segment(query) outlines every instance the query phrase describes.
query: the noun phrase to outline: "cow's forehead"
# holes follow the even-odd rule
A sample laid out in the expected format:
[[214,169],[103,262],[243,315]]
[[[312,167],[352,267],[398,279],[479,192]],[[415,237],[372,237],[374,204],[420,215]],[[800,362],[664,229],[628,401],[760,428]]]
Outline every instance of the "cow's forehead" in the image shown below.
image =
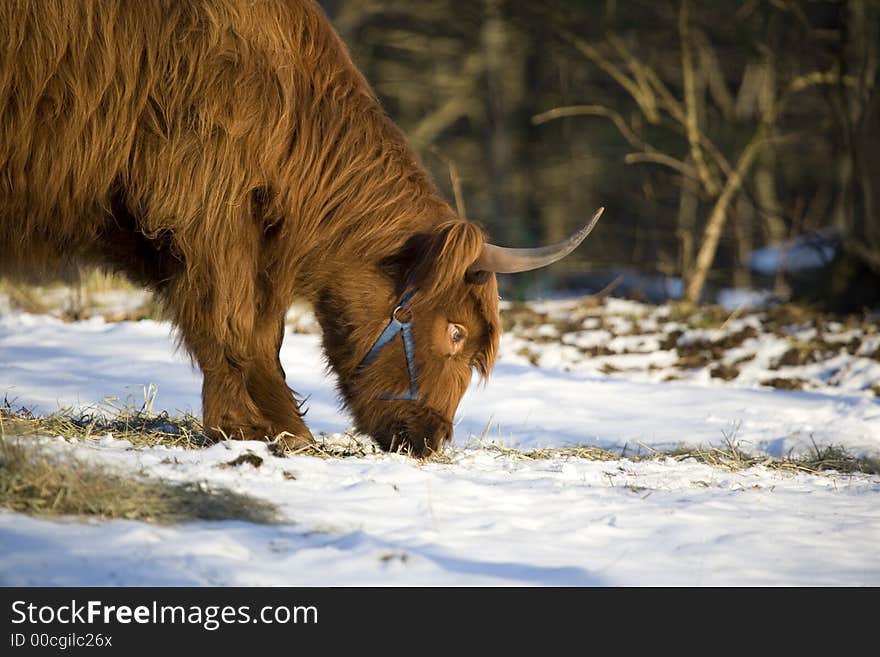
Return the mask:
[[463,283],[462,286],[451,292],[448,302],[449,308],[472,315],[472,321],[478,321],[491,327],[497,324],[499,320],[499,297],[497,293],[497,287],[493,282],[482,284]]

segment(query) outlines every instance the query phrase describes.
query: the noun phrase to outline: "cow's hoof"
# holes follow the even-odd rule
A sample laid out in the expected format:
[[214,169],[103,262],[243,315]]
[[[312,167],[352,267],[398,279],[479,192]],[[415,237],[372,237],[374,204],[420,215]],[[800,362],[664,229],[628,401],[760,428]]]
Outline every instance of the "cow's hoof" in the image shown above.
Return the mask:
[[310,432],[306,431],[307,435],[295,434],[287,432],[283,432],[277,435],[270,443],[270,448],[274,453],[279,454],[301,453],[309,450],[315,446],[315,442]]
[[232,428],[214,427],[206,428],[205,433],[212,439],[216,441],[227,440],[247,440],[266,441],[272,443],[278,443],[291,449],[304,447],[313,444],[314,440],[309,430],[303,425],[290,431],[286,431],[262,424],[239,424]]

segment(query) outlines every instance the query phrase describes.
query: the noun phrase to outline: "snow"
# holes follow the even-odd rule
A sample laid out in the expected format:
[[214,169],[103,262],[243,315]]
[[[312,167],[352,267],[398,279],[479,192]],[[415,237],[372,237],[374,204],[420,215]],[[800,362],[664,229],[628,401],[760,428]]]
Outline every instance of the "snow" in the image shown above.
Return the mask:
[[758,308],[765,307],[774,300],[774,296],[769,290],[757,290],[737,288],[724,288],[718,291],[716,298],[717,303],[723,308],[731,311],[742,308]]
[[[136,448],[109,435],[79,443],[45,439],[49,446],[123,470],[176,481],[202,481],[275,502],[285,519],[278,525],[256,525],[237,521],[195,522],[166,526],[130,521],[46,520],[0,511],[0,585],[842,585],[880,585],[880,476],[792,473],[760,467],[734,472],[689,460],[597,461],[568,457],[529,460],[496,446],[522,449],[589,444],[629,454],[676,447],[739,444],[746,452],[776,456],[809,451],[815,445],[841,445],[854,454],[880,455],[880,403],[860,385],[824,383],[809,363],[798,370],[817,385],[809,391],[782,391],[758,386],[783,338],[764,333],[737,346],[757,354],[736,382],[725,382],[698,371],[683,380],[663,381],[668,358],[652,333],[621,336],[624,331],[656,331],[663,309],[646,318],[641,305],[609,299],[610,310],[632,318],[583,322],[582,346],[607,346],[614,340],[641,352],[588,359],[550,327],[537,329],[534,342],[517,330],[504,336],[497,368],[486,386],[475,384],[460,404],[449,461],[419,462],[400,455],[378,454],[355,458],[275,457],[263,443],[232,441],[197,450],[172,447]],[[169,324],[152,321],[107,323],[99,317],[76,323],[6,310],[0,317],[0,395],[46,413],[62,407],[142,402],[146,385],[158,386],[154,410],[199,412],[201,376],[177,345]],[[343,440],[352,420],[340,407],[314,333],[287,333],[281,357],[290,385],[307,397],[309,425],[332,441]],[[877,381],[874,361],[855,355],[838,365],[863,384]],[[247,451],[263,457],[262,466],[218,467]],[[603,373],[597,368],[609,359],[639,363],[639,370]],[[715,329],[688,330],[683,341],[710,337]],[[539,368],[517,352],[526,346],[536,351]],[[565,312],[565,305],[547,303],[541,312]],[[750,319],[741,317],[724,330],[740,330]],[[835,330],[842,343],[850,339],[842,325]],[[859,349],[877,349],[869,335]],[[589,334],[609,330],[605,341]]]
[[820,231],[811,234],[800,236],[784,243],[755,250],[750,254],[750,266],[752,270],[767,275],[774,275],[778,272],[794,272],[824,267],[835,257],[838,247],[834,234],[827,231]]

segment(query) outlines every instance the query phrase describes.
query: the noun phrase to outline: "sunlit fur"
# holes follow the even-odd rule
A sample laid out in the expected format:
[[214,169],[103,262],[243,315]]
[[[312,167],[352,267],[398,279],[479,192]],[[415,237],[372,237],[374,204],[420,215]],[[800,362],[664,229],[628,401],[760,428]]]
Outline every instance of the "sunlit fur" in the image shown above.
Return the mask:
[[[10,1],[0,3],[0,248],[0,274],[64,275],[84,263],[113,267],[154,290],[162,299],[186,346],[203,371],[203,416],[211,435],[262,437],[289,431],[295,446],[311,440],[278,359],[285,310],[297,295],[313,301],[322,325],[326,355],[359,427],[387,447],[425,453],[441,445],[474,365],[485,376],[494,359],[499,330],[495,279],[467,283],[465,273],[479,253],[484,237],[471,223],[457,221],[400,133],[385,114],[318,6],[307,1],[169,0]],[[398,339],[363,373],[354,369],[385,324],[407,279],[419,288],[412,305],[423,403],[376,401],[377,391],[406,389],[408,379]],[[471,332],[461,355],[445,357],[434,334],[452,320]]]
[[[477,228],[464,221],[449,221],[433,228],[430,232],[413,234],[405,245],[380,262],[380,272],[353,268],[343,272],[316,303],[317,316],[324,329],[324,344],[328,359],[339,376],[339,390],[354,414],[358,429],[373,436],[385,449],[406,449],[421,454],[437,451],[452,435],[452,417],[470,381],[472,369],[487,378],[494,361],[500,333],[497,288],[494,274],[480,285],[466,282],[466,268],[478,257],[484,238]],[[359,363],[388,322],[404,291],[412,286],[416,291],[410,306],[416,345],[417,383],[423,402],[381,400],[382,394],[407,392],[409,384],[402,339],[398,338],[384,348],[370,365],[358,372]],[[450,321],[465,326],[469,336],[459,354],[451,355],[447,329]]]

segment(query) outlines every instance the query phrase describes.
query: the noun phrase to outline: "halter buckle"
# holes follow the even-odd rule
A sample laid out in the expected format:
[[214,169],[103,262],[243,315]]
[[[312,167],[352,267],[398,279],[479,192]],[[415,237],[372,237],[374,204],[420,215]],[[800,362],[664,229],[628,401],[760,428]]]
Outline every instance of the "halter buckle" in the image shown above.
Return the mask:
[[[403,305],[398,305],[393,311],[391,317],[395,320],[403,324],[409,323],[412,319],[413,315],[412,310],[408,308]],[[404,313],[405,319],[397,314],[402,312]]]

